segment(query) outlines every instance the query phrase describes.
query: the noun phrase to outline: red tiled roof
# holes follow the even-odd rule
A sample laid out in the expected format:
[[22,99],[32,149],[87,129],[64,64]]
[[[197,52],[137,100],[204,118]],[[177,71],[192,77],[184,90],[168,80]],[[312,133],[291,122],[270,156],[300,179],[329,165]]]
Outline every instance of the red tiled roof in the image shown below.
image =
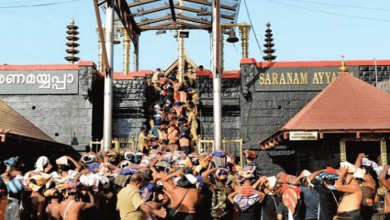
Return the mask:
[[317,131],[330,133],[345,132],[356,132],[360,131],[365,132],[390,132],[390,94],[375,87],[347,73],[341,73],[334,82],[333,82],[322,91],[299,112],[285,125],[271,136],[259,143],[264,144],[285,132],[290,131]]
[[[263,67],[261,68],[270,67],[309,67],[330,66],[339,66],[340,62],[341,61],[287,61],[265,62],[257,62],[255,58],[244,58],[240,60],[240,65],[249,64],[256,64],[257,67]],[[376,65],[374,60],[347,60],[348,66],[372,65]],[[390,60],[376,60],[376,64],[379,65],[390,65]]]
[[0,133],[7,133],[7,129],[9,132],[8,133],[31,138],[36,139],[57,143],[56,141],[51,138],[38,128],[9,106],[0,99]]

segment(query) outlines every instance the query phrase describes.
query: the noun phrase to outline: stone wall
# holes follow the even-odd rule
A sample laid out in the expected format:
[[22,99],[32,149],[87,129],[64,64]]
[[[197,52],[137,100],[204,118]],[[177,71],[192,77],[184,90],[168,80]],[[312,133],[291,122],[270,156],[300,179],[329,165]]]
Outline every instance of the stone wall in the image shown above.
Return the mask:
[[[97,109],[103,108],[99,104],[99,97],[103,93],[97,89],[102,87],[100,77],[93,66],[80,66],[78,70],[63,70],[64,74],[73,71],[78,72],[79,79],[78,94],[44,95],[37,94],[9,95],[0,95],[1,99],[32,123],[57,142],[68,145],[72,145],[77,151],[85,151],[85,146],[89,145],[90,138],[93,138],[93,128],[92,124],[94,106],[93,102],[96,101],[95,105],[96,109],[95,115],[96,119],[102,118],[102,114]],[[40,74],[39,70],[29,71],[35,74]],[[94,123],[99,124],[98,119]]]
[[140,130],[140,128],[145,126],[146,117],[145,112],[146,103],[145,92],[146,84],[143,77],[134,77],[134,79],[128,80],[114,80],[114,95],[113,118],[113,138],[124,139],[129,139],[133,136],[138,137]]

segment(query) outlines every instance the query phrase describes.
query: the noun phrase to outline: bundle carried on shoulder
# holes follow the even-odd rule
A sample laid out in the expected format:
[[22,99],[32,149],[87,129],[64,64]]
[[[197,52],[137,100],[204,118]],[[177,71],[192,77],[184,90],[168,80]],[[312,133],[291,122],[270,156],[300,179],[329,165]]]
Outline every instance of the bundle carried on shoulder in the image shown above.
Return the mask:
[[286,182],[291,184],[295,182],[294,181],[298,178],[296,176],[290,175],[283,172],[281,172],[276,175],[277,182],[282,183]]

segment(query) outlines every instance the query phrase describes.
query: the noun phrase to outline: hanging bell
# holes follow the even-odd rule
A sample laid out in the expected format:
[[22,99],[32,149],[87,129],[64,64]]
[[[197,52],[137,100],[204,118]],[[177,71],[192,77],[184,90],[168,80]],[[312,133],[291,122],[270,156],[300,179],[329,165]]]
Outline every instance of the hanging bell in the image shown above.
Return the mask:
[[233,28],[231,28],[230,31],[229,36],[226,41],[230,43],[235,43],[239,41],[239,40],[236,36],[235,32]]
[[119,38],[117,33],[115,33],[114,40],[114,42],[112,43],[116,44],[120,44],[121,42]]

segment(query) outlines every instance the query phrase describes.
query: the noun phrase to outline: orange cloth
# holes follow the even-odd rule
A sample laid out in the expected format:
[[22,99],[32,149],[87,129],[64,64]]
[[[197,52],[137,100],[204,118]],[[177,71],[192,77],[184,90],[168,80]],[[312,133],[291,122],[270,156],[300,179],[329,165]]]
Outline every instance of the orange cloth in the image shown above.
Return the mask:
[[283,203],[291,212],[292,213],[296,212],[295,211],[296,206],[298,202],[298,197],[297,192],[290,188],[284,192],[282,197]]
[[244,197],[248,197],[252,195],[251,189],[253,188],[250,186],[242,186],[240,190],[241,192],[241,196]]

